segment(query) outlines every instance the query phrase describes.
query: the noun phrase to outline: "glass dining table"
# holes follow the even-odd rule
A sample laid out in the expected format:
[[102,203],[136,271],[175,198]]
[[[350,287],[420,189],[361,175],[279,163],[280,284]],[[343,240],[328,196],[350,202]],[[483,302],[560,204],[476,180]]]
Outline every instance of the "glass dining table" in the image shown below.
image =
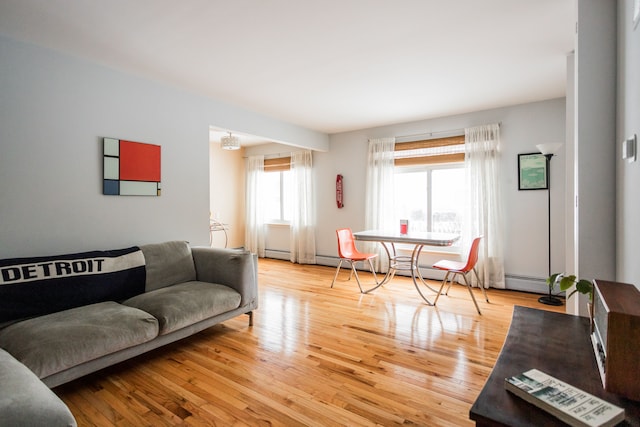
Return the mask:
[[[411,272],[411,277],[415,287],[422,299],[429,305],[434,305],[427,297],[421,287],[423,287],[435,293],[439,292],[430,286],[424,278],[420,270],[419,261],[420,254],[425,246],[436,247],[445,247],[450,246],[460,239],[460,235],[453,233],[429,232],[409,232],[405,234],[398,232],[379,230],[366,230],[353,233],[355,239],[360,241],[377,242],[383,246],[388,257],[389,267],[385,275],[381,280],[376,282],[375,286],[363,292],[368,293],[389,282],[398,270],[407,270]],[[398,255],[395,244],[410,244],[414,246],[411,255]]]

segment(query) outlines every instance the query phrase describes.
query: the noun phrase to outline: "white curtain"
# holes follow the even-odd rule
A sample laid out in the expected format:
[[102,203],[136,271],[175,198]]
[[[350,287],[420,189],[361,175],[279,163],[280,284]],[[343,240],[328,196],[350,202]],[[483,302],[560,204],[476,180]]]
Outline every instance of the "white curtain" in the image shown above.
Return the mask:
[[[394,160],[395,138],[369,139],[366,185],[365,229],[389,230],[393,229]],[[380,254],[374,264],[376,270],[385,272],[388,268],[388,258],[382,246],[374,243],[366,244],[366,251]]]
[[[484,236],[481,242],[477,270],[484,283],[485,287],[505,288],[503,247],[502,212],[499,165],[500,161],[500,129],[498,124],[492,124],[465,129],[465,165],[468,193],[465,211],[467,215],[463,229],[463,247],[468,248],[473,238],[480,235]],[[478,286],[473,274],[473,281],[474,286]]]
[[262,199],[264,192],[261,188],[262,177],[264,173],[264,156],[260,155],[256,156],[251,156],[247,159],[246,186],[246,214],[245,249],[257,254],[260,258],[265,256],[264,217],[263,212],[264,203]]
[[315,218],[314,195],[312,177],[312,152],[307,150],[292,153],[291,158],[291,168],[293,188],[292,195],[292,206],[294,207],[290,226],[290,258],[291,262],[303,264],[316,264],[315,227],[316,229]]

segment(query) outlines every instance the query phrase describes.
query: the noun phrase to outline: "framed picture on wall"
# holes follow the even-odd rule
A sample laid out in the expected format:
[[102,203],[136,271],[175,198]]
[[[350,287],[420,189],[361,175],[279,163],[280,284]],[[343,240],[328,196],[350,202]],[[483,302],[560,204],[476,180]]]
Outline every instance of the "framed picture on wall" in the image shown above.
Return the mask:
[[544,155],[540,153],[526,153],[524,154],[518,154],[518,180],[519,190],[541,190],[548,189],[547,161]]

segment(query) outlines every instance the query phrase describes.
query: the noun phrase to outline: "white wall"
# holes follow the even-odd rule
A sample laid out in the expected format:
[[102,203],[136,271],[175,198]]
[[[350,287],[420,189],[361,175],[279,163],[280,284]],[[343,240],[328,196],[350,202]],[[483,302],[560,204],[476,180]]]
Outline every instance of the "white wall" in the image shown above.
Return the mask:
[[616,180],[615,176],[616,134],[615,130],[616,116],[616,2],[596,0],[579,0],[578,5],[578,26],[575,69],[576,75],[576,136],[577,192],[577,274],[582,278],[615,280],[615,233]]
[[[106,249],[181,238],[195,245],[208,245],[209,189],[209,125],[284,141],[305,141],[311,146],[326,147],[329,136],[263,116],[155,82],[124,73],[53,51],[0,36],[0,202],[0,257],[43,255],[94,249]],[[106,136],[162,145],[162,197],[122,197],[102,195],[102,139]]]
[[640,24],[634,29],[632,24],[633,8],[633,0],[618,0],[618,51],[617,74],[618,79],[617,96],[617,134],[615,154],[615,158],[617,173],[617,184],[616,201],[617,213],[616,252],[617,256],[616,271],[616,277],[618,281],[635,284],[640,289],[640,263],[637,258],[640,253],[640,191],[638,187],[640,183],[640,159],[633,164],[621,159],[621,150],[620,145],[622,140],[634,134],[640,136]]
[[[505,202],[505,266],[507,275],[522,277],[508,279],[509,287],[546,291],[546,284],[542,281],[547,275],[548,264],[547,251],[547,191],[518,191],[517,166],[517,153],[537,152],[535,145],[542,142],[565,142],[565,100],[563,98],[546,101],[437,119],[414,122],[331,135],[329,152],[313,154],[317,177],[318,205],[318,230],[316,238],[319,262],[327,262],[336,256],[336,243],[335,230],[344,226],[360,231],[364,226],[365,190],[367,147],[369,138],[411,135],[432,132],[441,132],[483,124],[501,122],[502,156],[502,190]],[[564,270],[564,200],[565,196],[564,153],[562,149],[551,162],[552,232],[553,236],[552,271]],[[344,208],[338,209],[335,202],[335,179],[337,174],[344,175]],[[528,278],[539,278],[538,282]]]

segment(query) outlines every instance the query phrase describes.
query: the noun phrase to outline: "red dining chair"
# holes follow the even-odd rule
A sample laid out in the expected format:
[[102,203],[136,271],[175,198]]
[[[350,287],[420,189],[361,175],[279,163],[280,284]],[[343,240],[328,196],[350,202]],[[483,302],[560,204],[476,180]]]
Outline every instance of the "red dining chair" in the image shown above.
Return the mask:
[[453,261],[449,260],[441,260],[433,265],[434,268],[446,271],[446,273],[433,304],[435,306],[440,295],[447,281],[450,282],[444,295],[447,295],[455,276],[461,275],[468,289],[477,310],[479,314],[482,314],[478,305],[467,277],[467,273],[473,271],[478,281],[484,295],[486,302],[489,302],[484,285],[475,268],[478,260],[479,245],[482,238],[480,235],[473,240],[466,262]]
[[355,262],[368,261],[376,283],[377,281],[375,270],[373,266],[372,259],[376,258],[378,254],[359,252],[355,245],[354,237],[351,228],[344,228],[336,230],[338,243],[338,253],[340,260],[333,280],[331,286],[332,289],[339,273],[343,262],[345,261],[349,263],[351,267],[351,271],[349,277],[349,281],[354,274],[361,293],[365,293],[361,285],[357,271],[355,267]]

